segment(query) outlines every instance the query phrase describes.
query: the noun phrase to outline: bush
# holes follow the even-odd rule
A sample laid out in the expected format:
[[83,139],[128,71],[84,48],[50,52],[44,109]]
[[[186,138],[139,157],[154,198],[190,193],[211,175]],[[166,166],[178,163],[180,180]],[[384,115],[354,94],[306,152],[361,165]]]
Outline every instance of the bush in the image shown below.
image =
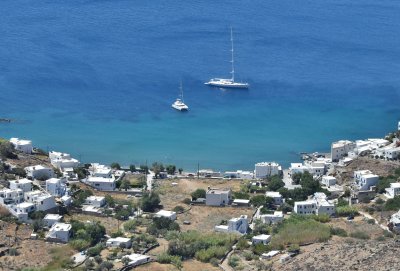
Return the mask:
[[112,162],[114,163],[111,163],[111,168],[114,169],[120,170],[121,168],[120,164],[116,162]]
[[290,253],[293,253],[298,254],[300,251],[300,246],[297,244],[293,244],[286,250]]
[[218,246],[212,246],[206,249],[202,249],[200,250],[195,253],[195,258],[200,261],[203,262],[209,262],[211,258],[222,258],[225,254],[227,250],[227,248],[226,247]]
[[271,250],[271,246],[269,245],[265,245],[261,243],[254,245],[252,248],[253,253],[257,255],[262,255],[262,254],[267,252]]
[[195,200],[199,198],[206,198],[206,191],[203,189],[196,189],[195,191],[191,193],[191,196],[193,200]]
[[233,197],[236,199],[249,199],[250,197],[251,196],[247,193],[243,192],[233,192]]
[[352,206],[339,206],[341,207],[336,207],[336,215],[342,217],[350,216],[354,216],[358,215],[358,209],[356,207]]
[[386,230],[383,232],[383,236],[385,237],[392,238],[394,237],[394,234],[391,232]]
[[191,203],[191,199],[187,198],[185,198],[182,202],[185,204],[190,205]]
[[15,167],[17,168],[13,168],[11,171],[11,173],[21,177],[24,178],[27,176],[26,173],[26,171],[22,168]]
[[300,245],[310,243],[327,241],[330,237],[330,228],[327,226],[316,221],[311,217],[304,216],[298,215],[292,215],[289,219],[285,220],[279,227],[278,225],[278,231],[272,239],[271,244],[272,247],[277,249],[286,246],[290,244],[298,244]]
[[233,256],[230,256],[228,262],[229,266],[230,266],[234,268],[238,266],[239,264],[240,259],[235,255],[231,255]]
[[388,199],[385,204],[384,206],[384,210],[389,211],[396,211],[400,209],[400,196],[396,196],[392,199]]
[[92,247],[87,250],[87,254],[89,257],[93,257],[99,255],[100,255],[101,252],[103,248],[102,244],[97,244],[96,246]]
[[248,251],[247,251],[243,253],[243,257],[244,257],[246,261],[250,261],[254,259],[255,257],[256,256],[252,253]]
[[350,237],[354,238],[359,239],[365,240],[370,239],[369,235],[364,232],[360,231],[357,231],[350,233]]
[[367,222],[369,224],[373,224],[371,225],[375,224],[375,220],[373,219],[368,219]]
[[177,268],[181,268],[182,266],[182,262],[180,257],[178,256],[173,256],[166,253],[162,253],[157,256],[157,260],[159,263],[166,264],[172,264],[176,266]]
[[145,212],[152,212],[158,207],[160,203],[160,199],[158,194],[154,192],[149,192],[151,193],[144,193],[142,198],[141,201],[141,209]]
[[326,223],[330,221],[331,220],[329,215],[325,214],[322,214],[318,215],[312,215],[311,217],[315,220],[322,223]]
[[211,258],[209,262],[211,262],[209,263],[215,267],[218,267],[220,262],[221,261],[216,258]]
[[242,238],[240,239],[239,240],[236,245],[236,248],[239,250],[243,250],[251,246],[249,245],[247,240],[243,238]]
[[342,237],[346,237],[348,236],[347,232],[343,229],[338,227],[332,227],[330,230],[331,235],[336,235]]
[[126,222],[123,225],[124,230],[128,232],[134,232],[136,228],[136,227],[140,225],[140,221],[138,220],[130,220]]
[[375,203],[379,205],[383,204],[384,202],[384,200],[380,198],[376,199]]
[[76,239],[69,242],[69,243],[72,248],[78,251],[81,251],[85,249],[90,245],[89,241],[80,239]]
[[181,213],[185,211],[184,207],[183,207],[179,205],[177,207],[176,205],[173,209],[173,211],[177,213]]

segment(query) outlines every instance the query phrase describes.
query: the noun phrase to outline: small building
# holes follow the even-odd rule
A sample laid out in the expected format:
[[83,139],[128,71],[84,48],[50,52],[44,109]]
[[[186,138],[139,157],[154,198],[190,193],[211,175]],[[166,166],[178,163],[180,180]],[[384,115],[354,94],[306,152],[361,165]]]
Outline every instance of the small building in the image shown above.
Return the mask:
[[342,158],[348,155],[348,152],[353,151],[356,147],[356,143],[353,142],[348,140],[341,140],[331,144],[331,158],[333,162],[337,162],[338,161]]
[[212,170],[213,169],[201,169],[198,171],[198,175],[201,177],[208,178],[220,178],[222,176],[221,172],[217,172]]
[[94,177],[111,178],[112,176],[112,170],[110,167],[96,163],[92,163],[90,168],[89,169],[90,174]]
[[24,192],[28,192],[32,190],[32,181],[27,179],[20,179],[18,180],[13,180],[9,181],[9,185],[10,189],[14,190],[19,189],[20,189]]
[[255,178],[259,179],[269,177],[269,176],[280,175],[282,174],[282,168],[278,163],[274,162],[261,162],[255,164]]
[[34,179],[46,179],[53,178],[54,176],[54,172],[52,168],[49,168],[41,165],[38,165],[34,166],[30,166],[25,168],[26,174],[27,172],[27,177]]
[[236,171],[228,171],[224,173],[224,178],[237,179],[250,180],[254,179],[254,172],[248,171],[238,170]]
[[39,190],[35,190],[35,191],[28,192],[24,194],[24,198],[26,202],[29,202],[34,204],[37,211],[47,211],[57,207],[56,206],[56,205],[54,197],[47,193],[43,192]]
[[68,195],[65,195],[61,197],[61,201],[64,205],[65,206],[70,206],[72,203],[72,197]]
[[173,221],[176,220],[177,217],[176,212],[164,210],[161,210],[154,215],[157,217],[163,217],[168,218]]
[[232,205],[239,206],[243,206],[248,207],[250,204],[250,200],[246,199],[235,199],[232,204]]
[[284,215],[282,211],[276,211],[272,214],[259,214],[257,217],[263,222],[261,223],[268,224],[274,224],[282,222],[284,218]]
[[69,240],[71,233],[71,224],[56,222],[58,223],[53,224],[49,231],[46,235],[46,240],[56,242],[60,242],[67,243]]
[[82,205],[82,210],[84,213],[93,214],[101,214],[102,212],[99,208],[91,205],[84,205],[83,207]]
[[85,204],[100,208],[101,207],[105,205],[106,203],[105,197],[99,196],[90,196],[85,200]]
[[43,223],[48,227],[52,227],[53,224],[60,222],[63,217],[61,215],[55,214],[46,214],[46,215],[43,219]]
[[231,201],[231,190],[213,189],[209,188],[207,192],[206,193],[206,205],[213,206],[221,206],[228,205]]
[[116,181],[114,177],[104,177],[88,176],[85,182],[86,183],[91,186],[100,191],[111,191],[115,190],[116,185]]
[[25,222],[28,221],[28,214],[35,211],[35,205],[31,203],[25,202],[23,202],[16,205],[13,205],[9,206],[8,210],[12,213],[11,214],[18,218],[20,220]]
[[336,178],[332,176],[323,176],[321,180],[321,184],[328,187],[332,186],[336,184]]
[[233,218],[229,220],[227,225],[220,225],[215,227],[215,231],[220,232],[237,233],[242,234],[246,234],[248,229],[248,223],[247,216],[245,215],[243,215],[237,218]]
[[316,202],[312,200],[306,200],[308,201],[303,201],[295,202],[294,209],[293,209],[295,213],[300,214],[316,214],[317,207],[316,206]]
[[49,153],[49,156],[51,163],[53,166],[62,170],[65,168],[75,168],[79,166],[79,162],[78,160],[71,157],[70,154],[52,151],[52,152]]
[[23,202],[24,198],[23,190],[21,189],[9,189],[5,188],[0,190],[0,204],[5,205],[19,204],[19,203]]
[[129,261],[128,265],[132,266],[136,266],[150,262],[151,260],[150,256],[145,255],[141,254],[129,254],[131,255],[126,255],[121,258],[128,258],[129,260]]
[[389,229],[397,233],[400,233],[400,209],[398,212],[392,215],[390,220],[389,223]]
[[333,215],[335,212],[335,207],[333,203],[327,200],[327,198],[325,194],[324,193],[316,192],[312,198],[306,201],[303,201],[295,202],[294,208],[294,212],[298,214],[306,214],[304,215],[314,214],[318,215],[322,214]]
[[396,147],[394,148],[389,148],[385,150],[385,152],[384,157],[389,160],[398,159],[400,158],[400,147]]
[[369,190],[371,186],[375,186],[378,182],[379,180],[379,176],[374,174],[372,174],[372,172],[368,170],[360,170],[358,171],[354,171],[354,179],[356,187],[360,190]]
[[390,183],[390,187],[385,189],[386,191],[385,197],[386,196],[388,198],[394,198],[396,196],[400,195],[400,183]]
[[281,252],[277,250],[273,250],[267,253],[263,253],[261,256],[262,259],[269,259],[279,254]]
[[114,238],[111,238],[106,241],[106,246],[109,247],[117,247],[130,248],[132,244],[132,242],[130,238],[118,237]]
[[265,195],[267,197],[273,198],[274,200],[274,204],[276,205],[280,205],[284,203],[284,200],[282,196],[279,192],[267,191]]
[[15,149],[16,150],[24,153],[31,154],[33,149],[32,145],[32,141],[28,140],[24,140],[17,138],[12,138],[10,139],[10,143],[12,143],[14,145]]
[[253,236],[252,239],[252,243],[253,245],[262,244],[266,245],[270,242],[271,238],[271,235],[261,234],[262,235]]
[[49,178],[51,179],[46,180],[46,190],[50,195],[58,197],[61,197],[66,194],[67,188],[66,183],[66,179],[53,178]]

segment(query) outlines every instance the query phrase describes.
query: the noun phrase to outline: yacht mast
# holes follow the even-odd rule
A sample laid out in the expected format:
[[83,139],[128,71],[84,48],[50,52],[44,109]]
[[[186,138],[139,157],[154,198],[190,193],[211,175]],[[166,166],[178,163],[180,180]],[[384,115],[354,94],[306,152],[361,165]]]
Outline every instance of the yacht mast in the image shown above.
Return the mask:
[[182,102],[184,102],[183,96],[183,92],[182,81],[180,83],[180,94]]
[[234,81],[234,54],[233,39],[233,31],[231,26],[231,65],[232,70],[231,71],[232,77],[231,79],[233,83]]

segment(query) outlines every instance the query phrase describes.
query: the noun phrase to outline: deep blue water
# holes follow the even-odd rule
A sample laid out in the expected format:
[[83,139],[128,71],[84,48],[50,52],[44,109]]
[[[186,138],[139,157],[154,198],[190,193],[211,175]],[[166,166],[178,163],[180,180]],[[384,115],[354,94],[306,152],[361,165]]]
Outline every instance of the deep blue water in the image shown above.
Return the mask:
[[[74,0],[67,1],[1,0],[0,6],[0,116],[15,119],[13,124],[0,124],[0,137],[19,137],[32,139],[36,146],[68,152],[86,162],[95,161],[107,163],[118,160],[123,164],[159,161],[176,164],[186,169],[194,169],[198,165],[223,170],[252,169],[255,162],[274,160],[285,165],[298,159],[297,153],[303,151],[328,151],[332,140],[355,139],[381,136],[395,129],[400,113],[400,2],[395,0],[371,1],[332,0],[320,1],[264,0],[242,1],[184,1]],[[237,79],[247,80],[251,85],[251,89],[225,91],[206,87],[202,84],[212,77],[230,76],[229,27],[234,29]],[[185,114],[173,111],[170,106],[176,97],[180,79],[184,83],[185,100],[192,110]]]

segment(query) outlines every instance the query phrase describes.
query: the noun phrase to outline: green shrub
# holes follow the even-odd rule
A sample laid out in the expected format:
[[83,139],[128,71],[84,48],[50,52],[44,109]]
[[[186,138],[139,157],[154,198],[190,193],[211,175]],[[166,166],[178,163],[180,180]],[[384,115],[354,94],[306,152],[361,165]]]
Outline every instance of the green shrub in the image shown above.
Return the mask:
[[384,210],[389,211],[396,211],[400,209],[400,196],[396,196],[392,199],[388,199],[385,204],[384,206]]
[[265,245],[261,243],[254,245],[252,248],[253,253],[257,255],[262,255],[262,254],[267,252],[271,250],[271,246],[269,245]]
[[72,248],[78,251],[81,251],[87,248],[88,246],[89,248],[90,243],[89,241],[80,239],[76,239],[69,242],[69,243]]
[[292,246],[291,244],[287,250],[289,253],[299,253],[300,251],[300,246],[297,244],[292,244]]
[[373,224],[371,225],[375,224],[375,219],[368,219],[367,222],[369,224]]
[[206,191],[203,189],[196,189],[195,191],[191,193],[192,199],[195,200],[199,198],[206,198]]
[[364,232],[360,231],[357,231],[350,233],[350,237],[354,238],[359,239],[365,240],[370,239],[369,235]]
[[322,223],[326,223],[330,221],[331,220],[329,215],[325,214],[322,214],[318,215],[312,215],[311,217],[315,220]]
[[331,235],[335,235],[343,237],[347,237],[348,236],[347,232],[343,229],[338,227],[331,227],[330,230]]
[[379,242],[385,241],[385,237],[383,236],[378,236],[376,239],[376,241],[381,241]]
[[228,262],[229,266],[230,266],[234,268],[238,266],[239,264],[240,259],[235,255],[231,255],[233,256],[230,256]]
[[226,247],[218,246],[212,246],[206,249],[202,249],[196,252],[195,254],[195,258],[200,261],[203,262],[208,262],[213,258],[221,258],[224,256],[228,249]]
[[239,250],[243,250],[251,246],[249,245],[247,240],[243,238],[241,238],[236,245],[236,248]]
[[255,257],[256,256],[252,253],[248,251],[247,251],[243,253],[243,257],[244,257],[246,261],[250,261],[254,259]]
[[177,213],[181,213],[185,211],[184,207],[183,207],[179,205],[177,207],[176,205],[173,209],[173,211]]
[[312,217],[304,215],[292,215],[289,219],[286,220],[277,228],[277,232],[272,239],[271,246],[275,249],[281,248],[286,246],[290,244],[298,244],[300,245],[309,243],[320,242],[324,242],[330,238],[330,229],[329,227],[314,220]]
[[218,267],[220,262],[221,261],[216,258],[211,258],[209,262],[211,262],[209,263],[215,267]]
[[93,257],[99,255],[100,255],[101,252],[103,248],[103,245],[101,244],[97,244],[96,246],[92,247],[87,250],[87,255],[91,257]]
[[336,215],[342,217],[350,216],[354,216],[358,215],[358,209],[356,207],[352,206],[338,206],[340,207],[336,207]]
[[384,237],[393,238],[394,236],[395,235],[391,232],[386,230],[384,230],[383,235]]

